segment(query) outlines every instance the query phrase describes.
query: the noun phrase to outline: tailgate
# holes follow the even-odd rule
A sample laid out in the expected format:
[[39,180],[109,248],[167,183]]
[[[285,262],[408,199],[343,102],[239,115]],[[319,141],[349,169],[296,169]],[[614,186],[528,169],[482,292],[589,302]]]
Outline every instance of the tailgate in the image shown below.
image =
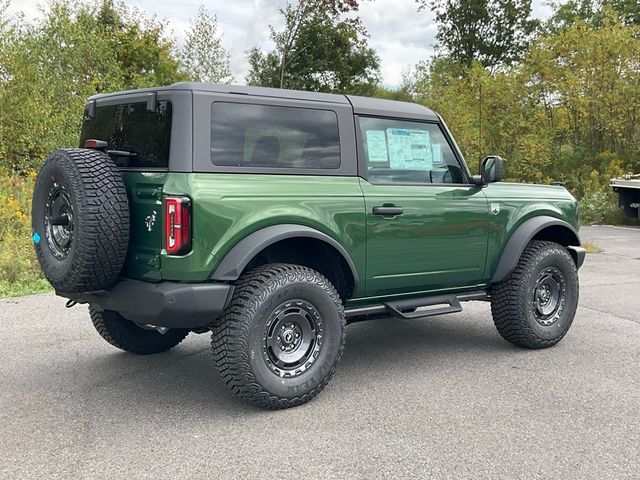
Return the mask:
[[131,278],[161,281],[160,262],[160,256],[163,246],[163,220],[162,189],[167,176],[167,172],[136,172],[128,171],[123,173],[128,195],[130,208],[130,239],[127,257],[122,275]]

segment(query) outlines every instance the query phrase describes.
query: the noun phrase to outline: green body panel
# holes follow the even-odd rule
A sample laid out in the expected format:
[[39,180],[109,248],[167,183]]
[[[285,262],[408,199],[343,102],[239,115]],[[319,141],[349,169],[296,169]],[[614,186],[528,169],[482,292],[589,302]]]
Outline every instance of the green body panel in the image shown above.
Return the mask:
[[349,254],[357,269],[360,278],[365,279],[365,227],[363,198],[357,177],[272,175],[195,173],[190,174],[170,173],[165,184],[164,193],[190,195],[193,203],[193,252],[185,257],[162,256],[162,279],[190,281],[206,281],[224,256],[237,242],[251,233],[267,226],[285,223],[304,225],[317,229],[338,241]]
[[[366,204],[367,238],[367,296],[375,296],[421,290],[439,290],[451,287],[472,286],[482,282],[485,268],[488,230],[488,208],[483,189],[475,186],[433,185],[373,185],[361,179]],[[373,206],[401,206],[404,211],[402,215],[391,217],[372,214]]]
[[490,213],[490,219],[486,267],[484,277],[488,281],[493,275],[505,245],[508,240],[518,227],[527,220],[535,216],[548,215],[565,221],[574,227],[577,232],[579,228],[579,204],[571,194],[562,186],[525,184],[500,182],[487,185],[483,190],[488,200],[490,210],[492,203],[498,204],[500,209],[499,213],[495,215]]
[[[533,216],[546,215],[564,220],[578,229],[578,204],[563,187],[555,186],[496,183],[483,187],[460,185],[373,185],[358,177],[197,173],[155,173],[123,172],[131,206],[131,242],[123,276],[150,281],[208,282],[220,261],[240,240],[263,227],[286,223],[312,227],[330,236],[343,246],[353,261],[359,277],[359,287],[346,306],[357,306],[413,296],[478,289],[488,285],[508,239],[522,223]],[[186,195],[192,199],[193,250],[185,256],[168,256],[163,249],[163,221],[161,198],[167,195]],[[394,205],[404,208],[403,215],[388,217],[371,214],[374,206]],[[500,211],[494,214],[491,209],[497,205]]]

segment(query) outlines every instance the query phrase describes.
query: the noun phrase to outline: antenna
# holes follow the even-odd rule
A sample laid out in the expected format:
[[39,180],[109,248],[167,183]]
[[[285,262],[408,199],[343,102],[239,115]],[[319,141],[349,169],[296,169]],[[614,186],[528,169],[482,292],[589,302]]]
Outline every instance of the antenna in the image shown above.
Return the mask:
[[479,161],[483,160],[482,159],[482,79],[480,76],[478,85],[479,91],[479,128],[478,135]]

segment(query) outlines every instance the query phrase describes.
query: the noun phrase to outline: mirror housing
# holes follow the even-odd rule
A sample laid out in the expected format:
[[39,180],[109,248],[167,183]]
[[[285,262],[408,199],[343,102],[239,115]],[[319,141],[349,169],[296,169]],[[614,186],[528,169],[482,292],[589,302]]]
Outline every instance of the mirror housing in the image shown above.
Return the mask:
[[480,175],[474,175],[472,178],[473,183],[477,185],[484,186],[490,183],[499,182],[502,180],[504,161],[500,156],[494,155],[484,157],[480,164]]

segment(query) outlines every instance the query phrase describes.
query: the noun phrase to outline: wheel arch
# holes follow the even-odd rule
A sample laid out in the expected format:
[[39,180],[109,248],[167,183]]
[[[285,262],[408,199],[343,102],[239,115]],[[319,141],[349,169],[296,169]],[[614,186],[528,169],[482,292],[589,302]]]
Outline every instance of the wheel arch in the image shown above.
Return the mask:
[[574,227],[564,220],[549,216],[537,216],[527,220],[517,227],[506,243],[490,283],[500,282],[505,279],[515,268],[523,251],[529,242],[533,240],[546,240],[555,242],[567,247],[577,267],[580,267],[584,258],[583,250],[579,248],[580,240],[577,232]]
[[298,263],[320,271],[335,285],[343,299],[349,298],[358,290],[359,280],[357,270],[349,254],[342,245],[330,236],[311,227],[295,224],[279,224],[262,228],[246,236],[232,247],[216,267],[211,278],[218,281],[236,281],[244,271],[260,264],[261,259],[265,258],[270,262],[285,262]]

